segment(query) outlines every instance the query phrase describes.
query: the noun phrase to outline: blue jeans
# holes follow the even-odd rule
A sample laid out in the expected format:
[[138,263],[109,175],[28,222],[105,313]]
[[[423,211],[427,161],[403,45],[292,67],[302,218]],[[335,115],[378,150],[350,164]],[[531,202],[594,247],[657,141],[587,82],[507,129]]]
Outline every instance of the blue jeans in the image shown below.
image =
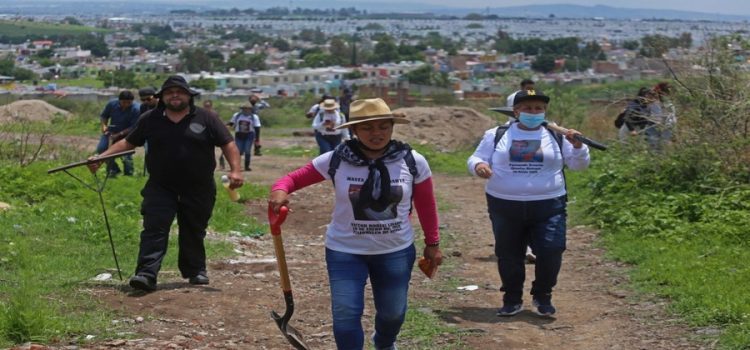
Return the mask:
[[535,276],[531,291],[531,295],[549,295],[556,284],[562,261],[562,255],[566,247],[566,196],[546,200],[532,201],[517,201],[498,199],[487,194],[488,209],[495,240],[495,254],[498,259],[498,269],[502,283],[501,291],[505,292],[503,298],[504,303],[513,304],[521,304],[525,277],[525,259],[526,245],[530,246],[536,255]]
[[254,142],[255,134],[250,132],[247,136],[241,136],[235,135],[235,142],[238,148],[240,155],[244,155],[244,167],[249,168],[251,160],[251,148]]
[[[124,174],[129,176],[134,174],[134,168],[133,164],[132,155],[122,156],[123,167],[124,169]],[[99,142],[96,148],[96,153],[100,154],[105,151],[109,148],[109,135],[101,135]],[[114,159],[113,159],[106,162],[107,172],[111,174],[116,174],[120,172],[120,169]]]
[[341,143],[342,139],[342,135],[324,135],[317,131],[315,131],[315,139],[318,144],[319,148],[319,154],[323,154],[332,150]]
[[407,248],[392,253],[376,255],[361,255],[345,253],[326,249],[326,259],[330,285],[334,336],[338,349],[362,349],[364,345],[364,334],[361,322],[364,306],[364,294],[366,282],[369,276],[371,282],[376,312],[374,342],[377,349],[387,348],[393,345],[404,321],[407,308],[407,297],[411,272],[416,256],[416,248],[412,245]]

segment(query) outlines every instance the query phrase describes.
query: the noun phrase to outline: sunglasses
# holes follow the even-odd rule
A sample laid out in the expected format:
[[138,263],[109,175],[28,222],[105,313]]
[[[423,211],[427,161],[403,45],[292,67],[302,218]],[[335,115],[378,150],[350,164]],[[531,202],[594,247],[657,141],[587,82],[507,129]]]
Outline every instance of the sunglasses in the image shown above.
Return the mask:
[[143,97],[145,98],[141,98],[141,101],[147,102],[151,101],[155,99],[155,97]]

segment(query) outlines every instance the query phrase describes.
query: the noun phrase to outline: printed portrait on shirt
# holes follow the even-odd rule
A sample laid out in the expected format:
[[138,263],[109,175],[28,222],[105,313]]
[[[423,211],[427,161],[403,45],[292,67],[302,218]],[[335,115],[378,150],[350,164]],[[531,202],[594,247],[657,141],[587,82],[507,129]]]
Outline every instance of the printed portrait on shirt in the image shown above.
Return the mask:
[[543,162],[544,159],[541,147],[541,140],[512,140],[510,151],[510,162]]
[[362,185],[356,184],[350,184],[348,192],[350,201],[352,205],[355,220],[364,221],[372,221],[391,220],[397,218],[397,207],[403,197],[403,188],[400,186],[391,186],[388,198],[381,200],[376,200],[372,198],[364,198],[360,196]]
[[252,127],[252,122],[253,121],[249,120],[242,119],[238,121],[238,129],[237,131],[241,133],[249,133],[253,130]]

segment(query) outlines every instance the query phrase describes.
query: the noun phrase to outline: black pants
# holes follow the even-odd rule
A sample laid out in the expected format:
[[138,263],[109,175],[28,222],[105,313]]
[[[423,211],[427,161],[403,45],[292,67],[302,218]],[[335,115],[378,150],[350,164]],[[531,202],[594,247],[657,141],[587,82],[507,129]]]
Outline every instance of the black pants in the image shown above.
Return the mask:
[[216,195],[215,184],[202,191],[187,193],[178,193],[154,183],[148,182],[141,192],[143,199],[141,210],[143,218],[143,230],[141,234],[140,246],[136,273],[156,279],[164,257],[167,251],[169,234],[172,223],[176,215],[179,227],[178,242],[179,249],[178,258],[178,266],[183,278],[189,278],[206,271],[206,260],[204,242],[207,225],[212,213]]
[[488,210],[495,238],[495,253],[498,259],[498,269],[502,283],[501,291],[505,292],[503,299],[504,303],[515,304],[521,303],[525,278],[525,253],[528,244],[536,255],[535,272],[535,279],[532,283],[531,294],[537,297],[544,297],[550,294],[557,281],[562,262],[562,255],[566,248],[566,225],[567,217],[565,196],[546,200],[528,201],[517,201],[500,199],[487,194]]

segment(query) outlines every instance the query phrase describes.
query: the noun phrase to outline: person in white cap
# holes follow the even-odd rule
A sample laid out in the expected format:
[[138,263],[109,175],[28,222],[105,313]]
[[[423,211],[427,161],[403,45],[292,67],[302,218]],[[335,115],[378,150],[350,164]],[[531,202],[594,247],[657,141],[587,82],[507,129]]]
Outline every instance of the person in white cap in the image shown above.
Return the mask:
[[552,316],[557,311],[552,303],[552,289],[556,284],[566,246],[567,190],[563,169],[564,165],[573,171],[587,168],[590,161],[588,147],[574,137],[579,132],[570,128],[564,137],[544,127],[546,109],[550,99],[539,91],[527,90],[516,93],[513,109],[518,121],[510,124],[502,135],[498,134],[502,127],[487,130],[476,150],[466,162],[471,173],[488,180],[485,187],[489,215],[495,240],[495,251],[503,293],[503,305],[497,312],[497,316],[514,316],[523,310],[522,296],[525,278],[525,249],[530,245],[536,255],[535,276],[531,289],[534,311],[541,316]]

